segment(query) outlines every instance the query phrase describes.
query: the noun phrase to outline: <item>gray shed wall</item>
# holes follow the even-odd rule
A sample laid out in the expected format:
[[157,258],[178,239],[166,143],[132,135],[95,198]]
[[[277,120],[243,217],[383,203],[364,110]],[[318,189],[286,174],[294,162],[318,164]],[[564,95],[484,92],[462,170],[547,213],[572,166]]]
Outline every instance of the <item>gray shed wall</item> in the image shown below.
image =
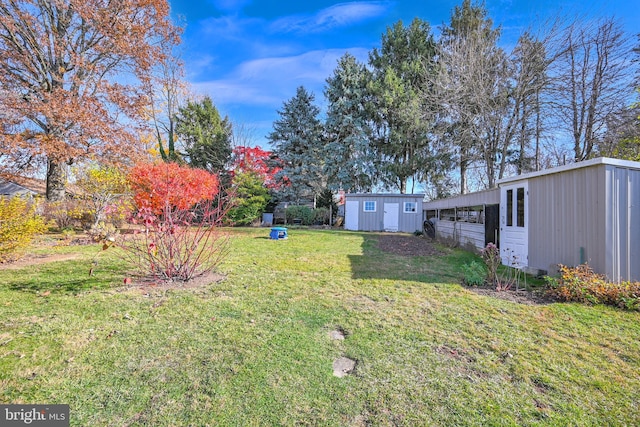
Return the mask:
[[[410,233],[423,229],[423,194],[400,195],[384,194],[347,194],[344,201],[358,201],[358,231],[384,231],[384,203],[398,203],[399,207],[398,220],[398,231]],[[376,201],[376,212],[363,212],[364,201]],[[416,213],[404,213],[404,202],[416,202]],[[345,216],[351,213],[345,212]]]
[[604,162],[546,175],[537,176],[529,178],[529,212],[528,229],[529,243],[528,268],[545,270],[550,274],[557,274],[557,264],[574,266],[587,261],[596,272],[606,275],[610,281],[640,280],[640,169]]
[[557,274],[557,263],[573,266],[586,261],[597,271],[606,272],[606,213],[607,199],[605,189],[605,165],[596,165],[537,177],[529,179],[528,260],[528,268],[544,270],[551,274]]
[[607,208],[605,221],[602,228],[606,228],[606,240],[605,273],[611,280],[618,281],[627,280],[640,281],[640,170],[623,168],[611,166],[606,166],[606,189],[607,197],[606,204]]

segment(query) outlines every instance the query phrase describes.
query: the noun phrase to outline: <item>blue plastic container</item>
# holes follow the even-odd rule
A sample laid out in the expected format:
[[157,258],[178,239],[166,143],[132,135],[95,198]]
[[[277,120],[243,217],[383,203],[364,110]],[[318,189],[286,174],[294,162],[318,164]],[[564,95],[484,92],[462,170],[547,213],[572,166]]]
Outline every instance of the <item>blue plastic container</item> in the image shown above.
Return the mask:
[[271,230],[270,234],[270,238],[274,240],[287,239],[288,237],[287,232],[287,228],[283,227],[272,227]]

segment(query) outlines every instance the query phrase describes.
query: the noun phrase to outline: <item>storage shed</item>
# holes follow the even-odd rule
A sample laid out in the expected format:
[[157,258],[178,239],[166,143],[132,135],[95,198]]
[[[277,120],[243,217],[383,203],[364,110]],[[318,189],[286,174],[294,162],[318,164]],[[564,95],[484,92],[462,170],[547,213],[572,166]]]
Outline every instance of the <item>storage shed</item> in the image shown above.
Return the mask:
[[[503,263],[509,265],[515,264],[531,272],[557,274],[557,264],[573,266],[586,262],[597,272],[606,275],[608,279],[616,282],[626,280],[640,281],[640,163],[607,158],[599,158],[509,178],[498,181],[499,201],[499,224],[498,243]],[[442,220],[444,207],[438,206],[439,201],[424,204],[427,215],[435,210],[440,219],[436,225],[437,236],[447,236],[446,225]],[[482,200],[485,206],[495,201],[495,192],[474,193],[476,207]],[[459,225],[459,240],[473,240],[473,234]],[[466,203],[457,203],[456,211],[464,210]]]
[[422,230],[423,206],[424,194],[383,194],[362,193],[358,194],[345,194],[345,229],[357,231],[381,231],[413,233],[418,230]]

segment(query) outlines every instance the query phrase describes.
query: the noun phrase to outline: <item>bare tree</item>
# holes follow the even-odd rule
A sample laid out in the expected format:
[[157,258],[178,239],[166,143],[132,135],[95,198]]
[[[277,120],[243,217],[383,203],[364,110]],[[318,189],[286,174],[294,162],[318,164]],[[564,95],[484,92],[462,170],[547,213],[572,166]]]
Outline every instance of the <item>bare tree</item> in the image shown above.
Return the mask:
[[570,137],[575,162],[585,160],[595,154],[595,148],[606,132],[607,128],[607,118],[630,102],[632,76],[630,64],[632,51],[629,38],[624,32],[620,24],[611,17],[594,23],[574,22],[563,31],[557,45],[556,59],[552,66],[552,86],[549,94],[558,126],[566,131]]
[[177,161],[181,158],[176,147],[177,139],[176,127],[177,123],[176,117],[179,111],[189,97],[189,90],[187,84],[184,80],[184,71],[182,61],[175,51],[175,45],[168,40],[164,40],[159,43],[164,54],[163,59],[156,65],[153,76],[148,85],[148,94],[150,102],[149,111],[150,120],[154,135],[161,158],[165,161]]
[[455,9],[451,21],[451,26],[443,28],[443,37],[441,41],[439,58],[440,72],[436,85],[446,127],[445,136],[457,150],[460,173],[460,192],[464,193],[468,191],[467,172],[475,162],[480,162],[483,166],[487,186],[494,187],[497,179],[504,171],[507,151],[515,131],[515,124],[517,117],[512,111],[513,100],[510,88],[513,70],[503,49],[496,45],[501,31],[494,28],[491,20],[486,17],[486,11],[482,5],[473,5],[468,1],[464,1],[462,6]]

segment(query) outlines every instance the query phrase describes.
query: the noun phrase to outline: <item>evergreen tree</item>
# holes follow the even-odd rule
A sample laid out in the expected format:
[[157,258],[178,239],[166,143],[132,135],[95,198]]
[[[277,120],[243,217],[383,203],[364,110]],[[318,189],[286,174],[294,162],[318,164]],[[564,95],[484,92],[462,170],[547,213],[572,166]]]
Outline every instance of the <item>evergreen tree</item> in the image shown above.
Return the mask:
[[324,170],[327,175],[329,188],[336,190],[341,189],[347,192],[369,192],[376,183],[377,173],[374,148],[371,143],[372,130],[366,109],[369,96],[367,86],[369,75],[363,64],[359,64],[354,56],[346,53],[339,61],[332,77],[328,78],[325,90],[325,96],[328,102],[327,116],[325,123],[325,136],[327,143],[324,148],[325,165]]
[[402,194],[407,192],[407,182],[411,177],[414,183],[425,178],[425,174],[432,166],[432,154],[430,147],[432,127],[435,123],[435,107],[428,102],[429,98],[423,93],[430,90],[432,77],[435,71],[436,43],[427,22],[415,18],[408,28],[400,21],[382,35],[381,49],[375,49],[370,53],[369,62],[373,70],[373,77],[370,89],[374,97],[373,117],[376,124],[376,134],[375,143],[382,162],[381,169],[387,184],[398,188]]
[[288,199],[295,203],[314,199],[324,187],[327,181],[323,179],[322,142],[321,124],[318,118],[320,110],[314,103],[315,97],[300,85],[294,97],[284,103],[282,110],[278,111],[280,118],[273,123],[273,131],[267,137],[273,147],[274,153],[281,163],[282,169],[278,175],[285,177],[290,185],[283,187],[281,191],[281,199]]
[[213,173],[218,173],[222,172],[230,159],[232,150],[231,148],[232,126],[227,116],[223,120],[210,97],[205,97],[201,102],[189,101],[186,106],[179,109],[176,130],[184,145],[185,151],[184,155],[190,166],[203,169]]

